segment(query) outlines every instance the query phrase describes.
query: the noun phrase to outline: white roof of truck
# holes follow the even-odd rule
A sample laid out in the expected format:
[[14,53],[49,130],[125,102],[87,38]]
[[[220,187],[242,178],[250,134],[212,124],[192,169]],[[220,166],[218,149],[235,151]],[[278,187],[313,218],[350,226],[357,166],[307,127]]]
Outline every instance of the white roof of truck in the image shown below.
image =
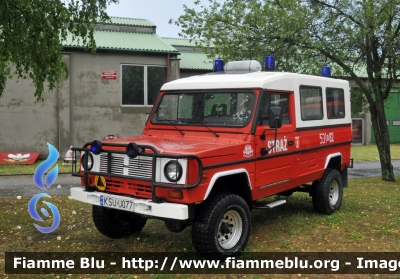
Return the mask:
[[226,73],[222,72],[179,79],[172,81],[163,85],[161,89],[163,91],[167,90],[202,89],[221,89],[244,88],[259,88],[294,91],[299,88],[300,85],[309,85],[325,87],[337,87],[344,88],[348,87],[348,81],[323,77],[283,72],[268,72],[236,73]]
[[[161,91],[178,90],[234,89],[247,88],[260,88],[274,90],[294,92],[295,97],[296,115],[296,128],[308,128],[320,126],[324,126],[346,124],[351,124],[351,118],[349,92],[349,81],[318,76],[281,72],[264,72],[238,73],[230,73],[222,72],[220,73],[209,74],[179,79],[162,85]],[[301,85],[319,87],[323,88],[323,93],[328,88],[342,88],[344,91],[346,105],[345,106],[345,117],[337,119],[329,119],[325,116],[322,120],[302,120],[301,116],[299,90]],[[326,105],[326,101],[324,97],[324,108]]]

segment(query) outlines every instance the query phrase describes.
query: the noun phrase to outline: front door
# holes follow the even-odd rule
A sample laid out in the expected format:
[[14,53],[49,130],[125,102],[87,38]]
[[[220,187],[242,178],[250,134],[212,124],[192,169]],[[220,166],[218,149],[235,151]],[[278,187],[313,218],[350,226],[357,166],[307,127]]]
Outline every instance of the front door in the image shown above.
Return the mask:
[[[266,196],[281,192],[290,189],[293,184],[292,180],[295,176],[294,161],[295,154],[293,152],[295,148],[295,143],[294,132],[295,128],[294,113],[294,104],[293,93],[270,91],[265,91],[262,97],[259,117],[257,125],[255,138],[257,155],[256,168],[256,179],[255,184],[258,195]],[[281,107],[282,113],[282,126],[276,130],[269,127],[269,121],[268,110],[270,106],[277,106]],[[275,132],[277,132],[276,141],[275,138]],[[262,136],[264,133],[265,137]]]

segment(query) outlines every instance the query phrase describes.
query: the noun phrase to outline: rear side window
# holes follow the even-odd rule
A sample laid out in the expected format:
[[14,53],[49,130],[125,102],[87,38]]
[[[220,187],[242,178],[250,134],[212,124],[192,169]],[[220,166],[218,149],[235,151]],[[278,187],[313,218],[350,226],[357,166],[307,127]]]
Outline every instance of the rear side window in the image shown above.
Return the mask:
[[304,86],[301,86],[300,89],[301,114],[302,120],[319,120],[323,119],[323,113],[322,94],[322,90],[320,87]]
[[344,93],[343,89],[333,88],[327,88],[326,91],[326,107],[328,119],[332,119],[343,118],[345,117],[345,108],[344,97]]

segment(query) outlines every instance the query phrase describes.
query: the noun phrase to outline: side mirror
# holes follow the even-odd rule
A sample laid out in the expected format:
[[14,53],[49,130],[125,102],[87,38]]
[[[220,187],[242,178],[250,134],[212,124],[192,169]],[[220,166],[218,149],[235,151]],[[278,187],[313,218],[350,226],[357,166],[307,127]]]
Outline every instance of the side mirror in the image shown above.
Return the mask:
[[[268,108],[269,126],[270,128],[275,130],[275,140],[276,142],[277,132],[277,128],[280,128],[282,125],[282,111],[281,107],[277,106],[272,106]],[[265,133],[267,129],[266,129],[260,137],[263,140],[267,139]]]
[[271,106],[268,111],[269,119],[269,127],[274,129],[279,128],[282,126],[282,111],[281,107],[277,106]]

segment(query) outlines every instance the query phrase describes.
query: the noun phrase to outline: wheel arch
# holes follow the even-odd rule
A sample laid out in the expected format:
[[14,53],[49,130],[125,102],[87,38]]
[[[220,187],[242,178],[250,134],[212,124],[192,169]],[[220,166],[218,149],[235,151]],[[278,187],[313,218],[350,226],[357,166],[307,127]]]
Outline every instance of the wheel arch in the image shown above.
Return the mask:
[[329,168],[336,169],[340,172],[341,172],[342,160],[343,157],[341,153],[340,152],[336,152],[338,153],[329,154],[326,159],[325,164],[325,170]]
[[206,200],[209,196],[219,192],[224,192],[224,191],[236,194],[240,196],[248,203],[250,208],[252,203],[252,187],[251,183],[250,176],[246,169],[242,168],[233,170],[219,172],[214,174],[211,179],[209,183],[208,187],[203,200]]

